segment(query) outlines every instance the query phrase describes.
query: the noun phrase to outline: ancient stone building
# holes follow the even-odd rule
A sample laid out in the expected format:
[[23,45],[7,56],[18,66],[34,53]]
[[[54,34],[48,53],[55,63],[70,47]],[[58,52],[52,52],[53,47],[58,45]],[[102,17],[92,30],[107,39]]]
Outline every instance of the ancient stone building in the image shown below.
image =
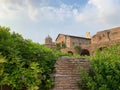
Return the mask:
[[111,46],[112,45],[117,43],[120,44],[120,27],[115,27],[117,28],[114,28],[106,30],[101,31],[96,33],[91,39],[91,44],[89,45],[82,45],[82,48],[87,49],[90,53],[90,54],[94,53],[94,52],[96,48],[100,49]]
[[48,35],[45,39],[45,46],[49,48],[54,49],[56,46],[54,42],[53,42],[51,37]]
[[90,54],[94,53],[95,49],[97,48],[101,48],[108,47],[112,44],[116,43],[120,43],[120,27],[115,27],[117,28],[113,28],[111,29],[105,30],[98,32],[94,35],[93,34],[92,39],[89,32],[86,33],[86,38],[82,37],[75,36],[62,34],[59,34],[56,39],[55,43],[53,43],[51,38],[50,37],[49,35],[45,40],[45,45],[50,48],[52,48],[52,49],[56,47],[56,44],[60,44],[61,47],[62,47],[63,44],[66,45],[66,48],[62,48],[61,49],[62,52],[68,52],[75,53],[74,47],[77,46],[81,46],[82,48],[82,50],[87,50],[91,53]]
[[56,43],[61,45],[61,47],[64,43],[66,46],[66,48],[74,48],[76,46],[86,45],[91,44],[91,39],[89,38],[87,38],[75,36],[62,34],[59,34],[57,38],[56,39]]

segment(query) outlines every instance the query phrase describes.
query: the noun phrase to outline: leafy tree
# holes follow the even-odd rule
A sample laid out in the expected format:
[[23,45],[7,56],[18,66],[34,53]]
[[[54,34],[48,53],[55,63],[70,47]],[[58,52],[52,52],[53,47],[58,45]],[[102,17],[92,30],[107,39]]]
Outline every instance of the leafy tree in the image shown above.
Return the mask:
[[62,44],[62,48],[66,48],[66,45],[63,41]]
[[0,56],[0,77],[2,75],[4,70],[3,69],[3,65],[2,64],[6,62],[4,57],[1,55]]
[[60,43],[57,43],[56,46],[56,50],[60,50],[61,48]]
[[[43,45],[38,44],[40,43],[35,43],[28,39],[24,39],[20,34],[13,32],[14,33],[10,33],[10,28],[0,26],[0,56],[0,85],[7,85],[11,87],[16,90],[19,90],[25,87],[29,90],[46,90],[50,89],[53,85],[54,83],[52,74],[54,67],[55,62],[60,56],[67,55],[55,50],[52,50],[47,48]],[[3,58],[4,57],[6,58]]]

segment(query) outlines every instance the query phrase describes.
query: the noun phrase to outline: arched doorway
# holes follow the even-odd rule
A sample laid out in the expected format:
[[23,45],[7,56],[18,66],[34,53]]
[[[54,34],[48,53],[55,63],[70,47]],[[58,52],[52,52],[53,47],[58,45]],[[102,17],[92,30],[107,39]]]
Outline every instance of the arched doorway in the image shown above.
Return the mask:
[[89,50],[86,49],[82,49],[80,53],[81,56],[86,56],[84,55],[90,56]]

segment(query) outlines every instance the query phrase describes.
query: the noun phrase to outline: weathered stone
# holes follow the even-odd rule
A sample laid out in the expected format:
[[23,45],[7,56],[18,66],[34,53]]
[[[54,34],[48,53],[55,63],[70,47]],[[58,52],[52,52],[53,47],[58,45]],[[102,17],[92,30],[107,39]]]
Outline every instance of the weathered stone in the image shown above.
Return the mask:
[[[48,44],[48,43],[45,44],[46,46],[53,49],[54,47],[55,49],[55,44],[56,43],[60,43],[61,46],[61,48],[63,43],[66,44],[66,48],[62,48],[61,50],[61,52],[65,52],[69,53],[74,54],[76,53],[74,49],[75,46],[79,46],[83,49],[81,50],[87,50],[88,52],[80,55],[87,55],[91,54],[89,55],[93,54],[96,48],[101,48],[108,47],[113,44],[116,43],[120,43],[120,27],[116,27],[118,28],[114,28],[106,30],[101,31],[94,35],[91,39],[89,38],[87,38],[75,36],[61,34],[60,33],[56,39],[56,40],[54,44],[53,42],[52,42]],[[89,37],[89,35],[86,36]],[[88,32],[87,34],[89,34]]]
[[107,42],[116,40],[120,40],[120,27],[116,27],[118,28],[114,28],[107,30],[106,30],[99,32],[95,35],[93,36],[91,42],[92,40],[92,44],[97,44]]
[[56,62],[55,67],[55,71],[54,75],[55,79],[55,85],[53,89],[51,90],[81,90],[79,89],[77,84],[81,77],[80,70],[80,68],[82,68],[87,71],[88,71],[89,67],[89,60],[81,58],[83,59],[78,58],[80,59],[78,59],[72,58],[66,56],[59,58]]

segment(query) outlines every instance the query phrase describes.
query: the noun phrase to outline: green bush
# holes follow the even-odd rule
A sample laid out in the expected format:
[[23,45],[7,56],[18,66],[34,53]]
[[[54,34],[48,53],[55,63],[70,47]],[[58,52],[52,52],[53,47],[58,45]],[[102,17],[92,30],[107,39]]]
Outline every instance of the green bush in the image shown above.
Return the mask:
[[95,54],[92,57],[91,55],[90,68],[89,73],[87,73],[83,71],[82,72],[82,79],[79,83],[79,86],[84,90],[120,90],[120,45],[116,45],[112,46],[110,48],[106,48],[101,51],[97,50]]
[[20,35],[19,34],[14,32],[12,33],[10,33],[10,29],[5,27],[1,27],[0,25],[0,53],[2,57],[5,57],[5,59],[1,59],[1,56],[0,59],[0,85],[7,85],[11,87],[16,90],[18,90],[24,87],[25,87],[29,90],[46,90],[50,88],[54,85],[52,73],[54,68],[55,60],[59,57],[64,55],[66,55],[57,51],[54,51],[45,47],[44,45],[41,45],[37,43],[35,43],[30,40],[25,39]]

